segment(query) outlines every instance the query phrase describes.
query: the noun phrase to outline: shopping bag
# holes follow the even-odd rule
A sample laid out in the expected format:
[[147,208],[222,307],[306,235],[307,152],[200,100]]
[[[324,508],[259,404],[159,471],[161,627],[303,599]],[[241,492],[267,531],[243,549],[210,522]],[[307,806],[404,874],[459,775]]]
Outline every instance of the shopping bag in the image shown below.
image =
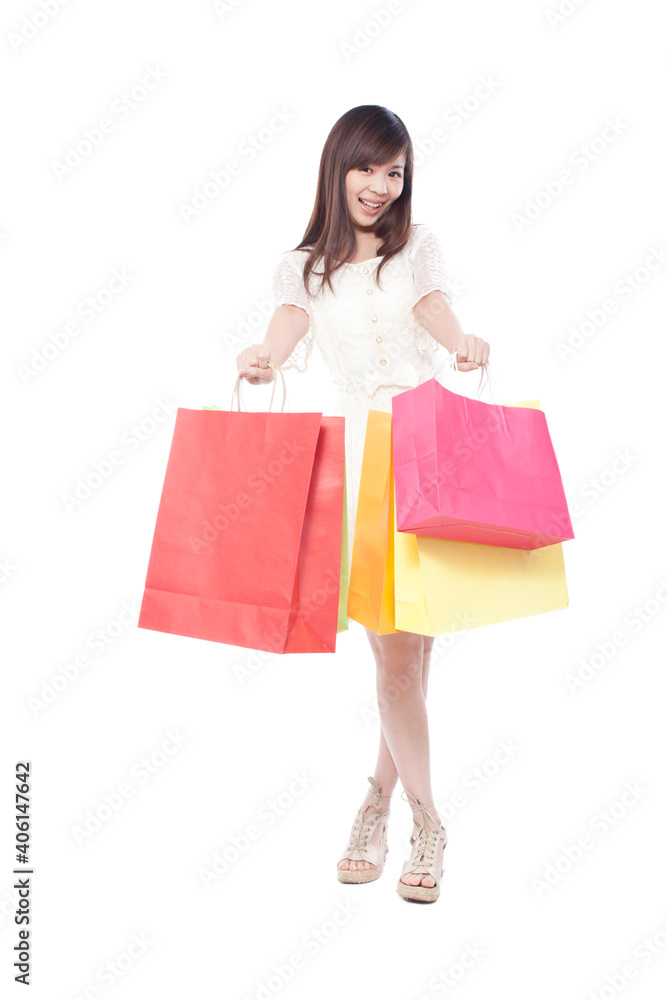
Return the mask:
[[339,614],[344,488],[344,418],[308,413],[240,411],[178,408],[157,517],[138,623],[138,627],[277,653],[306,652],[334,652]]
[[[359,537],[364,528],[357,517],[350,575],[350,591],[349,616],[379,634],[395,631],[404,631],[433,636],[565,608],[569,604],[561,543],[529,551],[477,543],[421,536],[397,530],[397,507],[394,499],[390,525],[382,541],[374,543],[372,560],[364,557],[368,551],[367,541]],[[360,486],[360,503],[364,481],[367,495],[387,478],[386,492],[391,495],[392,459],[392,414],[369,410]],[[366,594],[378,592],[380,583],[391,579],[393,602],[386,601],[380,621],[367,612],[374,606]],[[366,456],[373,456],[373,477],[367,474]],[[376,527],[382,526],[378,517]]]
[[558,465],[544,413],[538,408],[496,404],[457,394],[433,378],[392,398],[394,473],[398,530],[426,536],[531,550],[574,538],[574,534]]
[[[347,612],[349,585],[348,525],[347,510],[347,488],[345,462],[343,462],[343,507],[341,533],[341,552],[340,567],[337,633],[349,629],[349,618]],[[220,408],[214,405],[206,405],[201,408],[219,410]]]
[[347,612],[349,589],[349,570],[348,537],[347,494],[347,485],[345,463],[343,461],[343,507],[342,516],[340,573],[339,584],[339,597],[337,633],[349,629],[349,618]]
[[362,461],[350,571],[347,613],[350,618],[364,625],[377,634],[395,633],[394,594],[394,539],[393,520],[394,496],[391,448],[387,448],[387,417],[391,428],[391,414],[369,409]]

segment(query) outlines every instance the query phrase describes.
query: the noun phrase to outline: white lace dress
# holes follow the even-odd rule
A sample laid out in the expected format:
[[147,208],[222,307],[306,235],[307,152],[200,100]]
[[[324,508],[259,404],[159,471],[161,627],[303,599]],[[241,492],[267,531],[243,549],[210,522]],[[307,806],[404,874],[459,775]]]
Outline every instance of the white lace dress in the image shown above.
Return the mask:
[[[441,366],[449,355],[414,318],[413,307],[427,293],[439,289],[452,301],[453,291],[446,270],[441,246],[433,231],[422,225],[414,225],[407,245],[384,267],[380,276],[381,288],[376,285],[375,273],[382,259],[378,257],[352,264],[344,264],[332,277],[335,294],[315,275],[311,279],[312,296],[307,295],[302,278],[307,251],[294,250],[283,253],[274,272],[272,290],[275,303],[301,306],[308,314],[310,321],[308,330],[283,366],[305,372],[315,342],[322,354],[338,391],[335,414],[345,416],[345,432],[348,520],[348,553],[351,561],[360,476],[368,410],[373,409],[391,412],[391,400],[394,395],[438,375]],[[316,262],[315,271],[322,270]]]

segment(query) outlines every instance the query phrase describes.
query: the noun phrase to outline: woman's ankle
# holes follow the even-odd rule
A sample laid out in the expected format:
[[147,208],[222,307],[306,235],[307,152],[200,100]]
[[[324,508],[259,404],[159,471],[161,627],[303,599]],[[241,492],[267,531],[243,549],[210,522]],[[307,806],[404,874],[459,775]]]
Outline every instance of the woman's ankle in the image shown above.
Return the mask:
[[392,795],[391,791],[386,793],[384,788],[380,786],[382,793],[378,798],[377,794],[369,790],[364,799],[362,806],[362,810],[369,813],[376,812],[381,813],[385,812],[389,809]]
[[413,812],[413,821],[415,826],[420,827],[426,825],[427,830],[435,829],[439,829],[442,824],[442,820],[433,807],[428,809],[428,818],[425,824],[422,815],[420,811]]

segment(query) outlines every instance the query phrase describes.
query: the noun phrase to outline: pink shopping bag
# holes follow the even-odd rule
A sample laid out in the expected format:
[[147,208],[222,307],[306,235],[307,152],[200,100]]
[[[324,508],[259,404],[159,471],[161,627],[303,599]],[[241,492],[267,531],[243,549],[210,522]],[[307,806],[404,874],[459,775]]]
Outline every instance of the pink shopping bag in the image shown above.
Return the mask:
[[527,406],[494,404],[457,394],[432,378],[422,384],[392,397],[394,467],[397,529],[419,535],[530,550],[575,538],[561,478],[544,411]]

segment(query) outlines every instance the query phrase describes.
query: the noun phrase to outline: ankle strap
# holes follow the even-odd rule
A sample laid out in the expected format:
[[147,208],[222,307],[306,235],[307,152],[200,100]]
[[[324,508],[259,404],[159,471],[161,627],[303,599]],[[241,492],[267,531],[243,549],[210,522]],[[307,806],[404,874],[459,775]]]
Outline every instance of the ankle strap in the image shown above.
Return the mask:
[[367,779],[374,790],[371,802],[375,809],[379,811],[381,799],[390,799],[392,795],[380,795],[381,789],[377,784],[371,775]]
[[413,808],[420,810],[422,822],[422,826],[426,827],[428,822],[432,831],[438,830],[438,826],[433,817],[427,810],[434,805],[434,801],[426,804],[420,803],[418,799],[412,797],[408,791],[404,790],[401,793],[402,798],[407,796],[406,801],[409,801]]

